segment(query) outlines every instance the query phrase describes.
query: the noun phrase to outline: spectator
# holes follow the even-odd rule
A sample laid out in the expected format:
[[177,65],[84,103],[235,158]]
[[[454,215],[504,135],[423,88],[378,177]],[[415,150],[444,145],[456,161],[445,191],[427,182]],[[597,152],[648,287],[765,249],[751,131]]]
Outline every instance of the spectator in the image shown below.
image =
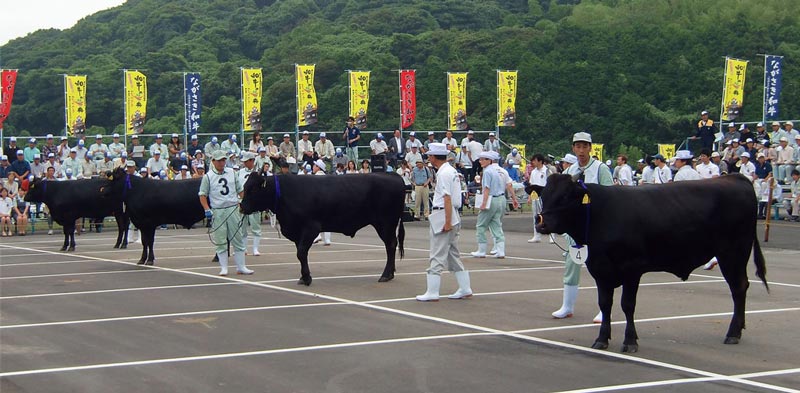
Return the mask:
[[288,133],[283,135],[283,141],[279,147],[280,153],[282,158],[286,159],[290,157],[297,157],[295,148],[293,142],[291,142],[289,134]]
[[767,131],[765,130],[764,123],[760,122],[756,124],[756,134],[754,140],[759,141],[765,140],[769,140],[769,135]]
[[[530,171],[528,177],[529,188],[525,190],[529,193],[528,203],[532,208],[534,228],[534,234],[532,238],[528,239],[528,243],[537,243],[541,242],[541,235],[535,230],[536,218],[541,211],[540,195],[543,189],[546,185],[549,174],[549,170],[544,164],[544,156],[541,154],[535,154],[530,161]],[[553,238],[551,237],[549,242],[554,243]]]
[[186,152],[179,152],[178,156],[170,160],[169,168],[172,174],[176,174],[180,172],[182,166],[187,166],[187,169],[190,164],[188,157]]
[[204,145],[204,149],[203,149],[205,158],[206,157],[211,157],[215,151],[222,150],[222,148],[218,141],[218,138],[214,135],[209,142]]
[[740,140],[740,134],[736,129],[735,123],[731,122],[727,124],[728,130],[728,131],[724,134],[722,142],[727,146],[727,142],[731,141],[734,139]]
[[800,170],[796,169],[791,172],[792,181],[789,186],[790,192],[790,198],[785,200],[784,203],[789,216],[785,219],[788,221],[800,222]]
[[793,129],[793,122],[789,121],[788,121],[784,123],[784,125],[786,136],[789,140],[789,144],[796,148],[798,147],[797,142],[796,143],[797,138],[800,134],[796,129]]
[[11,198],[15,198],[18,192],[19,186],[18,180],[19,176],[13,171],[8,173],[8,176],[0,183],[0,187],[4,188],[7,192],[7,196]]
[[502,228],[502,218],[506,204],[505,193],[506,186],[503,178],[497,170],[492,168],[501,157],[495,152],[481,152],[479,156],[480,165],[485,169],[481,178],[482,184],[482,197],[480,205],[476,202],[480,210],[476,226],[476,233],[478,249],[470,254],[476,258],[486,258],[488,241],[485,233],[487,229],[491,232],[497,252],[496,258],[505,258],[504,247],[505,240]]
[[46,169],[46,164],[42,162],[40,154],[35,154],[33,158],[33,163],[30,164],[31,170],[31,174],[37,178],[41,178],[44,174]]
[[12,219],[16,222],[16,232],[21,236],[25,236],[30,210],[30,204],[24,200],[26,192],[24,189],[20,189],[13,201]]
[[697,124],[696,133],[693,139],[701,139],[702,148],[710,151],[713,147],[714,139],[715,141],[716,128],[714,124],[713,120],[709,119],[709,112],[705,111],[701,111],[701,120]]
[[740,166],[739,172],[746,177],[752,182],[757,178],[755,165],[750,161],[750,157],[749,153],[745,152],[741,154],[741,159],[737,165]]
[[348,160],[346,167],[345,174],[358,174],[359,172],[356,166],[355,162],[351,161]]
[[12,135],[9,139],[9,145],[4,148],[4,153],[8,156],[9,164],[13,164],[17,159],[16,154],[15,156],[16,151],[21,149],[17,145],[17,138]]
[[755,174],[758,179],[765,179],[772,174],[772,168],[771,164],[766,161],[766,156],[762,153],[758,153],[756,162],[754,163],[755,169]]
[[411,147],[415,146],[417,147],[419,152],[424,153],[423,146],[422,142],[416,138],[416,132],[413,131],[409,133],[408,139],[405,143],[406,147],[406,151],[410,151]]
[[776,172],[776,178],[780,184],[788,184],[791,171],[793,170],[796,163],[794,160],[795,152],[795,148],[789,145],[788,137],[781,137],[779,141],[780,145],[776,150],[777,152],[777,159],[775,160]]
[[[72,168],[68,167],[64,169],[64,176],[58,180],[63,181],[76,180],[74,173],[81,173],[79,172],[73,172]],[[83,169],[79,169],[79,171],[81,170]]]
[[745,139],[745,145],[743,146],[745,150],[746,151],[751,154],[751,157],[756,155],[758,153],[758,149],[755,146],[755,144],[752,138],[749,138]]
[[347,118],[346,126],[343,133],[343,138],[346,142],[346,155],[354,162],[358,160],[358,150],[359,140],[361,139],[360,130],[354,125],[355,119],[351,116]]
[[335,167],[334,175],[343,175],[346,173],[344,164],[340,163],[337,163]]
[[161,153],[158,149],[154,151],[154,156],[148,160],[146,165],[147,171],[147,176],[153,176],[168,168],[165,161],[161,159]]
[[361,167],[359,171],[359,173],[366,174],[371,172],[369,160],[365,160],[367,159],[361,161]]
[[189,167],[186,165],[181,165],[180,169],[179,167],[179,172],[177,173],[173,176],[173,180],[184,180],[192,178],[191,172],[190,174],[189,171]]
[[676,152],[675,166],[678,170],[673,179],[674,182],[683,181],[701,180],[702,178],[698,172],[692,167],[692,159],[693,157],[690,151],[686,150],[680,150]]
[[511,179],[515,181],[519,181],[519,168],[522,161],[522,157],[519,153],[517,148],[512,148],[511,152],[506,156],[505,163],[505,167],[508,172]]
[[162,134],[157,134],[155,138],[155,142],[150,146],[149,151],[151,158],[155,156],[155,151],[159,151],[162,157],[169,157],[169,151],[167,146],[163,142],[163,138]]
[[9,197],[8,190],[4,188],[0,187],[0,230],[2,230],[2,234],[0,236],[5,237],[12,236],[13,234],[11,228],[11,215],[13,207],[13,199]]
[[62,162],[68,158],[71,149],[68,145],[68,139],[65,135],[60,138],[60,143],[57,147],[56,157],[57,161]]
[[141,145],[139,139],[138,135],[131,135],[131,145],[127,147],[128,157],[133,161],[134,161],[137,167],[144,167],[146,163],[145,157],[144,156],[145,146]]
[[44,162],[50,153],[54,153],[54,155],[58,153],[58,146],[54,144],[54,139],[53,134],[46,134],[46,140],[45,144],[42,148],[40,153]]
[[[386,153],[388,150],[388,146],[384,140],[382,133],[377,133],[375,139],[370,142],[370,148],[372,153],[371,158],[373,169],[376,171],[385,171],[386,159]],[[408,148],[408,141],[407,146]]]
[[423,161],[423,159],[418,147],[414,146],[407,152],[405,156],[405,160],[410,166],[414,167],[418,161]]
[[37,154],[41,154],[40,149],[36,145],[36,138],[29,138],[28,146],[24,148],[23,153],[24,159],[29,163],[33,163],[33,156]]
[[433,178],[433,174],[431,170],[427,168],[421,160],[416,162],[412,172],[412,177],[414,186],[415,198],[414,210],[417,220],[427,219],[430,214],[430,204],[429,202],[430,188]]
[[103,137],[99,133],[96,137],[96,142],[89,147],[89,153],[91,154],[91,158],[96,161],[100,161],[104,159],[106,154],[109,150],[108,146],[103,142]]
[[[411,189],[413,182],[413,169],[405,160],[398,161],[398,166],[395,172],[402,177],[407,190]],[[407,192],[406,195],[406,203],[411,202],[411,193]]]
[[[754,142],[755,140],[755,136],[751,131],[746,124],[742,123],[739,128],[740,135],[739,138],[740,141],[744,141],[746,145],[747,144],[749,138],[750,142]],[[747,146],[748,152],[751,147],[753,146]]]
[[328,140],[325,132],[321,132],[319,136],[319,140],[315,144],[314,151],[318,159],[320,159],[327,164],[331,163],[333,158],[334,158],[335,152],[333,144],[330,140]]
[[[710,154],[711,154],[709,149],[703,149],[700,154],[700,162],[696,164],[695,170],[696,170],[702,179],[708,179],[718,177],[720,176],[720,168],[716,165],[710,161]],[[717,156],[720,154],[715,152]]]
[[478,161],[478,158],[481,152],[483,152],[483,144],[482,144],[474,139],[474,130],[468,130],[466,139],[468,140],[467,148],[469,153],[468,156],[472,162],[472,166],[470,171],[465,176],[466,181],[471,181],[475,174],[480,174],[482,170],[482,167]]
[[332,160],[332,165],[337,168],[340,163],[342,165],[343,169],[347,167],[348,166],[349,158],[343,154],[343,152],[341,148],[336,148],[335,150],[335,154]]
[[619,169],[617,173],[617,178],[615,179],[615,183],[620,185],[627,186],[633,186],[633,175],[631,167],[628,164],[628,159],[626,155],[620,154],[617,158],[616,162]]
[[426,140],[423,144],[422,153],[427,153],[427,151],[431,148],[429,147],[431,143],[439,143],[439,141],[435,139],[435,134],[433,131],[429,131],[427,135],[427,139]]
[[310,136],[309,131],[303,131],[301,134],[301,140],[299,140],[297,146],[298,152],[298,156],[304,163],[308,165],[312,165],[316,159],[314,155],[314,147],[313,143],[309,140]]
[[205,158],[202,150],[197,150],[190,164],[191,171],[192,173],[196,173],[198,167],[201,166],[205,166]]
[[767,141],[766,141],[761,145],[763,146],[761,150],[761,152],[765,154],[767,161],[773,163],[773,162],[777,162],[778,153],[776,148],[775,148],[771,142]]
[[180,153],[183,149],[183,145],[178,134],[176,133],[172,133],[170,141],[168,145],[168,149],[169,159],[172,160],[178,157]]
[[777,121],[773,121],[771,125],[772,129],[772,131],[770,141],[773,144],[778,144],[781,137],[788,137],[787,133],[782,129],[781,128],[781,124]]
[[[781,185],[776,182],[771,174],[761,181],[756,181],[754,184],[758,191],[758,219],[765,219],[770,210],[770,206],[773,204],[783,204],[783,191]],[[772,194],[772,198],[770,201],[770,191]]]
[[97,170],[98,168],[96,162],[92,158],[91,154],[86,154],[83,161],[81,161],[81,170],[80,174],[76,177],[81,178],[92,178],[93,176],[98,174]]
[[262,136],[260,135],[260,131],[254,131],[252,135],[251,140],[249,143],[248,151],[252,152],[253,153],[258,153],[260,148],[264,148],[264,144],[262,140]]
[[656,166],[654,169],[654,184],[665,184],[672,180],[672,173],[670,169],[666,164],[665,158],[661,154],[657,154],[653,157],[653,161]]
[[120,142],[120,136],[117,132],[112,135],[112,144],[108,145],[108,149],[111,154],[111,159],[116,159],[121,157],[123,153],[126,153],[126,145]]
[[726,175],[729,173],[728,168],[728,166],[726,162],[721,160],[721,156],[720,153],[715,151],[711,155],[711,159],[712,163],[718,167],[720,175]]
[[70,149],[70,154],[68,158],[62,162],[62,175],[59,177],[62,179],[66,177],[68,168],[71,176],[82,172],[82,165],[81,161],[77,157],[77,149],[75,148]]
[[448,161],[454,160],[456,155],[456,151],[459,146],[457,140],[453,136],[452,131],[448,130],[446,132],[446,137],[441,141],[446,147],[448,151]]
[[203,149],[201,145],[200,147],[199,140],[197,134],[195,134],[190,137],[190,142],[186,149],[189,157],[195,157],[196,152],[199,151],[203,151]]
[[205,168],[207,168],[203,165],[199,165],[195,168],[195,172],[192,178],[202,178],[205,174]]
[[24,158],[24,152],[21,150],[16,150],[16,160],[10,164],[11,170],[15,172],[18,176],[22,178],[26,178],[30,173],[31,169],[30,165]]
[[272,164],[271,160],[267,155],[267,151],[266,147],[262,146],[258,149],[258,154],[254,160],[254,167],[257,172],[269,173],[272,169]]
[[743,146],[739,146],[739,139],[733,139],[728,142],[728,146],[725,150],[722,158],[728,165],[730,172],[736,172],[738,167],[737,163],[740,159],[741,155],[746,152]]
[[132,163],[135,168],[135,164],[132,160],[130,161],[127,158],[127,153],[126,151],[122,151],[120,156],[119,157],[112,160],[112,170],[116,170],[117,168],[121,168],[126,169],[128,162]]
[[404,159],[407,152],[406,147],[406,141],[402,137],[401,133],[399,129],[395,129],[392,138],[391,137],[387,143],[388,150],[387,157],[391,166],[396,166],[396,161]]
[[489,151],[500,152],[500,143],[498,139],[496,139],[496,136],[494,132],[490,132],[489,135],[488,139],[484,142],[484,151]]
[[107,152],[103,160],[99,162],[95,161],[96,169],[98,175],[103,176],[108,172],[112,172],[115,168],[115,164],[111,156],[111,152]]
[[[85,140],[78,140],[75,148],[77,153],[77,158],[82,162],[84,157],[88,154],[89,154],[89,150],[85,147]],[[73,175],[77,176],[77,172]]]
[[49,167],[54,169],[53,177],[56,178],[63,176],[62,170],[62,166],[56,158],[55,153],[50,153],[45,163],[46,168],[44,169],[46,174]]
[[228,139],[224,141],[220,144],[221,150],[228,152],[233,152],[237,157],[241,152],[241,150],[237,143],[237,137],[235,134],[231,134]]

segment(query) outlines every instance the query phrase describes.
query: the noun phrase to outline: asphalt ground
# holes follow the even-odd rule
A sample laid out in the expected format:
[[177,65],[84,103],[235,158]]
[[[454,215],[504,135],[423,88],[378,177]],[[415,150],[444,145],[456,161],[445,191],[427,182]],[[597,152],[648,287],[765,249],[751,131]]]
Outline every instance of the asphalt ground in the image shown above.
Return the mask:
[[[473,298],[420,304],[413,297],[425,291],[424,271],[428,264],[428,230],[425,222],[406,223],[405,259],[399,261],[394,281],[377,283],[385,258],[383,247],[370,227],[349,238],[334,233],[332,247],[313,246],[310,255],[313,286],[296,286],[299,271],[294,246],[265,224],[260,256],[247,256],[248,266],[257,272],[251,276],[216,277],[218,266],[210,262],[213,248],[204,229],[157,231],[155,267],[136,266],[142,249],[133,244],[126,250],[112,250],[115,232],[76,236],[77,252],[60,253],[61,236],[34,235],[0,240],[0,392],[525,392],[672,391],[733,392],[799,391],[800,383],[800,279],[798,241],[800,224],[776,223],[765,247],[771,294],[755,279],[748,293],[747,328],[739,345],[722,345],[732,308],[729,291],[718,270],[696,272],[686,283],[664,272],[645,275],[639,292],[636,317],[641,351],[632,355],[619,353],[624,329],[617,290],[613,312],[611,349],[602,352],[588,348],[599,331],[591,321],[597,311],[594,281],[585,271],[574,318],[556,321],[549,314],[561,305],[563,262],[561,251],[549,243],[528,244],[530,215],[515,213],[506,216],[507,259],[463,259],[472,276]],[[459,239],[462,254],[475,248],[474,217],[467,216]],[[442,281],[443,296],[457,289],[454,277],[446,273]]]

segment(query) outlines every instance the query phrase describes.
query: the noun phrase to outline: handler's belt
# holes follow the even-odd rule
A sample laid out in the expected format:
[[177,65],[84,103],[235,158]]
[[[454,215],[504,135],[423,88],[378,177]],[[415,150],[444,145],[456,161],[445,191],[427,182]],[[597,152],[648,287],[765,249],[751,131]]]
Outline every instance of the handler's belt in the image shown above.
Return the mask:
[[492,195],[492,197],[503,197],[506,195],[504,194],[500,194],[496,195]]
[[444,210],[444,207],[432,207],[431,210]]
[[233,204],[228,206],[222,207],[212,207],[212,209],[225,209],[236,206],[237,205]]

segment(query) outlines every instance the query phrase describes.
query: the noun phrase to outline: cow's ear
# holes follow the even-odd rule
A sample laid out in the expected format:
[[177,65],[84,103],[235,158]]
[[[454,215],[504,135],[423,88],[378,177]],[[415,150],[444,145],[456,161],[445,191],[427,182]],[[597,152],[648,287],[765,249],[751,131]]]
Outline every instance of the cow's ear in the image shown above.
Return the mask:
[[114,176],[115,175],[111,174],[109,176],[108,174],[108,179],[112,181],[114,180]]

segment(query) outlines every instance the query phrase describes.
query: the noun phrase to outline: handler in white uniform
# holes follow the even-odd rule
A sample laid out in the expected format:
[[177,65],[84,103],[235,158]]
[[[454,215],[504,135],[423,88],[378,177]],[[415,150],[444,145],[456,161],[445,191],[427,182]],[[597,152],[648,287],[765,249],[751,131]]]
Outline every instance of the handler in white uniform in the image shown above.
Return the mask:
[[[251,214],[244,216],[244,222],[242,226],[242,237],[245,243],[245,251],[247,248],[247,239],[250,237],[248,233],[252,235],[253,253],[254,256],[260,256],[259,245],[262,234],[261,229],[261,212],[256,212]],[[239,179],[241,184],[244,185],[251,173],[257,171],[255,162],[256,154],[248,151],[242,153],[243,166],[238,173]]]
[[[322,176],[326,175],[325,171],[326,167],[325,162],[321,159],[317,159],[314,163],[314,165],[312,169],[313,175]],[[331,232],[323,232],[317,236],[313,243],[317,243],[322,239],[324,246],[331,246]]]
[[212,168],[202,179],[198,194],[201,204],[205,211],[206,218],[211,219],[214,215],[218,218],[212,222],[212,241],[215,246],[221,269],[219,275],[224,276],[228,275],[228,261],[227,246],[228,240],[234,251],[233,257],[237,267],[237,274],[253,274],[254,272],[245,266],[245,245],[242,238],[242,232],[239,227],[242,218],[238,209],[240,195],[243,191],[243,185],[232,169],[226,167],[226,156],[224,151],[219,150],[212,153]]
[[693,156],[689,150],[680,150],[676,152],[675,165],[678,171],[672,181],[675,182],[682,181],[701,180],[702,178],[698,172],[692,167],[691,163]]
[[430,143],[427,154],[430,163],[438,169],[436,176],[436,184],[434,192],[432,212],[429,218],[430,228],[430,266],[427,270],[427,289],[425,294],[416,296],[417,301],[439,301],[441,273],[445,268],[454,273],[459,286],[458,290],[448,297],[452,299],[460,299],[472,296],[469,274],[462,263],[458,246],[458,241],[461,221],[457,211],[461,204],[461,186],[457,171],[446,162],[449,151],[444,143]]

